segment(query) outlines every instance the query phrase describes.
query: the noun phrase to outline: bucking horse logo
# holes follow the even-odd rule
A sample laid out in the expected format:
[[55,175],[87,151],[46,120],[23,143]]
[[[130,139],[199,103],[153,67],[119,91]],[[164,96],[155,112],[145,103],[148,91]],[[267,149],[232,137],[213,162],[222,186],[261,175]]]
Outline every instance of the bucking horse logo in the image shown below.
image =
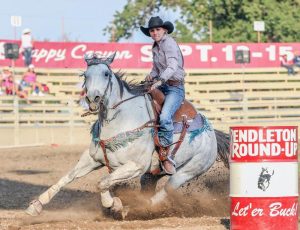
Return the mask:
[[270,184],[270,180],[271,178],[274,174],[274,169],[272,173],[273,174],[270,174],[267,168],[262,168],[262,170],[259,176],[258,181],[258,188],[264,191],[266,191]]

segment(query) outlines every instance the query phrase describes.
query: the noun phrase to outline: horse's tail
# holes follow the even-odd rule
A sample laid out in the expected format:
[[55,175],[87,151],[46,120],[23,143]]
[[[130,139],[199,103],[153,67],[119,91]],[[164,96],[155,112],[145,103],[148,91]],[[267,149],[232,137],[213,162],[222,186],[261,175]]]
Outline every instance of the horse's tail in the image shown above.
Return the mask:
[[229,168],[229,161],[230,143],[230,138],[229,134],[227,134],[219,130],[215,129],[215,133],[217,141],[217,147],[218,155],[217,160],[219,161],[223,161],[225,167]]

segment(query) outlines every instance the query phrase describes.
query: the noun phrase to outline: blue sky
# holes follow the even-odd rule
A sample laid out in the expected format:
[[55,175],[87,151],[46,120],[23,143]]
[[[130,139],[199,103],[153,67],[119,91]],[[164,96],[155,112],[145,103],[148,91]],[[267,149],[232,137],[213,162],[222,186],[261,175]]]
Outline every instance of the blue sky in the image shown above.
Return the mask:
[[[114,13],[117,11],[121,11],[126,4],[127,0],[45,0],[7,0],[1,2],[0,25],[0,39],[14,39],[15,33],[10,21],[11,16],[22,16],[22,26],[16,28],[17,39],[19,39],[24,28],[31,28],[35,40],[44,41],[44,40],[55,41],[61,41],[63,32],[64,31],[67,37],[74,41],[93,42],[108,42],[108,35],[103,35],[103,29],[112,21]],[[136,33],[128,42],[149,42],[150,39],[140,33]]]

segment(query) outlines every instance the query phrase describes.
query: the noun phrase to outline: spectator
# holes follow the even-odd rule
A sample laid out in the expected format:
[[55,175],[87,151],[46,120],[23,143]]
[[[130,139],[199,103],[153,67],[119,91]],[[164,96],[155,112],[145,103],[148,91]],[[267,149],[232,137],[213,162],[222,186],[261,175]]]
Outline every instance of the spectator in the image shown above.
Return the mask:
[[299,51],[295,51],[297,52],[294,52],[293,64],[297,67],[299,67],[300,69],[300,56]]
[[281,62],[281,66],[287,69],[288,73],[288,75],[295,75],[295,73],[293,65],[293,60],[288,60],[286,53],[284,56],[283,54],[280,58]]
[[1,86],[4,90],[6,95],[17,95],[22,98],[27,98],[27,96],[26,92],[22,91],[19,85],[15,82],[14,81],[12,72],[10,68],[8,67],[4,67],[3,70],[1,82]]
[[10,67],[7,66],[3,68],[2,71],[0,82],[1,84],[0,95],[2,95],[6,89],[6,82],[8,78],[12,75],[12,71],[11,71]]
[[39,95],[40,96],[44,96],[43,92],[43,87],[41,83],[37,82],[37,76],[34,69],[35,68],[33,64],[29,64],[27,72],[24,75],[21,81],[21,86],[24,87],[30,87],[31,89],[32,95],[35,96]]
[[23,30],[23,33],[21,39],[21,43],[20,52],[23,54],[24,58],[24,65],[28,67],[32,62],[32,57],[33,43],[33,39],[31,34],[31,30],[27,28]]

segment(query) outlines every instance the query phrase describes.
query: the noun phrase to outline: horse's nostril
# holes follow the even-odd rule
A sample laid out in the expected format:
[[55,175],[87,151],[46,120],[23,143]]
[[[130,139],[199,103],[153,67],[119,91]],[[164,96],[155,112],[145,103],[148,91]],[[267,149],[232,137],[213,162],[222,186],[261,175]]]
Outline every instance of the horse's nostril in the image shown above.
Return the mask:
[[100,96],[96,96],[94,100],[94,102],[98,103],[100,100]]

